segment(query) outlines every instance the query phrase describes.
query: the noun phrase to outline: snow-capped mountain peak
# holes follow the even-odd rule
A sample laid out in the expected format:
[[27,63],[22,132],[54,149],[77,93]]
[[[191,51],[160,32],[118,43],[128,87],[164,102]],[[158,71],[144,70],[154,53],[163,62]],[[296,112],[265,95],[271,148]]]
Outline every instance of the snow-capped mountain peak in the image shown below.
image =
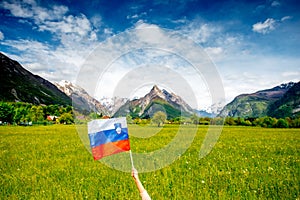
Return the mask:
[[108,114],[108,113],[105,107],[98,101],[94,98],[89,95],[83,88],[68,81],[64,80],[63,80],[58,83],[54,83],[59,89],[73,99],[72,100],[73,105],[76,109],[97,112],[97,113]]

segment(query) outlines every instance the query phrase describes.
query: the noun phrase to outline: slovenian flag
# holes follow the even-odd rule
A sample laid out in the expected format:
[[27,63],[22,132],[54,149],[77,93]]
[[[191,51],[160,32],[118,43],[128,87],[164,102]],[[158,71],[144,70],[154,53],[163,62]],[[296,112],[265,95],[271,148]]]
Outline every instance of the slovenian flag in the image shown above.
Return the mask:
[[90,141],[90,144],[94,160],[98,160],[103,157],[130,150],[128,131],[127,125],[125,116],[121,118],[101,119],[94,120],[88,123],[88,133]]

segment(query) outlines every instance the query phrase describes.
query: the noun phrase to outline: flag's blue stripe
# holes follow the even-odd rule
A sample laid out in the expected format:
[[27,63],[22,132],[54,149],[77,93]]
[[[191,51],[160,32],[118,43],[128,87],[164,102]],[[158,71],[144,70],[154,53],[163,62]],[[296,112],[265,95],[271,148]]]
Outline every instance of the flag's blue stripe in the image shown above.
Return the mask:
[[115,141],[125,140],[129,138],[128,135],[128,129],[126,128],[122,128],[122,130],[120,134],[117,133],[115,129],[110,130],[106,130],[94,133],[89,133],[90,144],[92,148],[97,146],[111,142],[117,142]]

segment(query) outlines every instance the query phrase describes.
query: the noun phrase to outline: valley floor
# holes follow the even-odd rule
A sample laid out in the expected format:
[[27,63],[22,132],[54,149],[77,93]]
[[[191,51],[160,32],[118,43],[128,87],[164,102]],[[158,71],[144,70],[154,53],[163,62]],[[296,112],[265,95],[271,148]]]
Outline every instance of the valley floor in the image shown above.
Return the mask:
[[[300,129],[279,129],[251,127],[223,127],[221,135],[213,149],[208,155],[201,159],[199,157],[200,148],[208,130],[208,126],[201,126],[197,129],[192,125],[179,126],[175,125],[165,125],[162,129],[155,126],[145,126],[129,125],[130,141],[132,151],[137,170],[143,171],[142,166],[139,161],[141,154],[153,154],[164,148],[179,135],[188,137],[196,131],[191,144],[182,142],[186,147],[178,143],[178,148],[188,148],[185,152],[177,155],[176,159],[165,167],[146,173],[140,173],[140,178],[152,199],[300,199],[299,181],[300,173]],[[85,129],[84,125],[79,126],[69,125],[53,125],[51,126],[34,126],[30,127],[8,126],[0,126],[0,174],[1,178],[0,199],[139,199],[139,195],[130,174],[111,168],[104,164],[107,160],[94,161],[90,153],[81,139]],[[118,155],[124,156],[129,163],[129,153],[125,152]],[[167,148],[164,155],[173,155]]]

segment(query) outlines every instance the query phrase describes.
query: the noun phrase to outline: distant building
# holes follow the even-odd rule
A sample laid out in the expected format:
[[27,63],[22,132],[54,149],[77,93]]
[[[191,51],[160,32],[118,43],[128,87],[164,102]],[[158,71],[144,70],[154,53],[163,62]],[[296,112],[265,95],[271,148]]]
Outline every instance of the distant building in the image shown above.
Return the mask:
[[52,116],[48,115],[47,118],[48,121],[55,121],[53,122],[57,121],[55,120],[59,118],[56,116]]

